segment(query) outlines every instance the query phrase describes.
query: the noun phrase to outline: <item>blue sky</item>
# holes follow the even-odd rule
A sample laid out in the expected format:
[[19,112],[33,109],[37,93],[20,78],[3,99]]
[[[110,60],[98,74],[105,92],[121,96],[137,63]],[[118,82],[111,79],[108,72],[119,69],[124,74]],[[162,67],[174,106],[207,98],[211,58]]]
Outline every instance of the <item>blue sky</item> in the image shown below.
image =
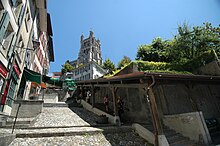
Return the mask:
[[134,60],[136,56],[138,46],[144,44],[150,43],[156,37],[160,37],[164,39],[170,39],[176,34],[178,25],[180,25],[186,22],[192,26],[200,25],[204,22],[211,22],[214,26],[218,26],[220,23],[220,0],[48,0],[48,12],[50,13],[52,21],[55,62],[51,63],[50,73],[51,72],[61,71],[61,65],[65,63],[66,60],[74,60],[77,58],[80,47],[80,37],[82,32],[87,39],[90,30],[93,30],[95,37],[100,39],[103,60],[109,58],[117,65],[120,60],[125,56],[127,56]]

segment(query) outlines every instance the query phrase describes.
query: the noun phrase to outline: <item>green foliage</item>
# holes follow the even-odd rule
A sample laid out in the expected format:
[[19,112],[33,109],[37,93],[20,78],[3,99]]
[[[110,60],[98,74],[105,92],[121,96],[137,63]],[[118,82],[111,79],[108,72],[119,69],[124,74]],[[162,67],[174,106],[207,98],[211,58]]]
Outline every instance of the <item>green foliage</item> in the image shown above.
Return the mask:
[[220,40],[219,36],[220,32],[220,28],[218,27],[212,27],[211,23],[205,23],[201,26],[196,26],[192,28],[185,23],[183,25],[178,27],[178,33],[174,38],[172,44],[170,48],[170,54],[174,59],[176,63],[180,62],[178,63],[184,64],[189,61],[198,57],[208,50],[215,50],[219,55],[220,49]]
[[191,74],[192,76],[192,73],[187,71],[183,71],[169,70],[148,70],[144,72],[153,73],[161,73],[174,74]]
[[154,70],[169,70],[170,68],[170,63],[160,62],[156,62],[150,61],[152,62],[144,61],[137,61],[139,62],[134,63],[138,65],[138,69],[139,71]]
[[119,61],[118,65],[118,69],[119,68],[123,67],[127,65],[131,62],[131,59],[128,57],[126,56],[125,55],[121,61]]
[[151,61],[160,62],[167,62],[171,61],[171,57],[170,59],[169,55],[167,51],[167,49],[170,45],[170,42],[168,41],[164,41],[160,38],[155,38],[152,42],[151,44],[147,45],[141,45],[138,49],[137,53],[136,60]]
[[[201,26],[191,27],[185,23],[183,25],[178,27],[178,34],[174,36],[173,40],[167,40],[163,41],[160,37],[153,40],[151,44],[145,45],[141,45],[138,49],[137,53],[136,60],[150,61],[159,62],[166,62],[170,64],[169,70],[185,71],[192,71],[206,63],[210,62],[216,59],[220,54],[220,27],[214,27],[209,23],[205,23]],[[148,63],[148,65],[144,65],[144,68],[151,70],[158,70],[156,69],[162,70],[169,66],[160,63],[156,65],[153,63]],[[152,65],[152,67],[149,66]]]
[[178,74],[193,74],[190,72],[179,69],[179,70],[174,69],[177,67],[169,63],[163,62],[156,62],[140,61],[135,61],[137,62],[133,62],[137,65],[138,65],[138,69],[139,71],[150,72],[163,73]]
[[64,68],[62,68],[61,71],[62,74],[64,74],[68,71]]
[[104,76],[104,78],[108,78],[113,76],[122,70],[123,69],[116,69],[112,71]]
[[63,73],[63,74],[67,72],[72,72],[70,71],[74,70],[74,67],[68,63],[68,61],[63,65],[62,66],[61,72]]
[[193,59],[189,61],[183,65],[184,70],[189,71],[193,71],[198,68],[213,61],[213,60],[217,60],[217,58],[218,60],[217,55],[214,50],[210,50],[203,53],[203,54],[198,57]]
[[114,70],[115,70],[115,66],[113,62],[108,58],[107,58],[103,64],[103,66],[102,64],[103,69],[109,70],[110,72]]

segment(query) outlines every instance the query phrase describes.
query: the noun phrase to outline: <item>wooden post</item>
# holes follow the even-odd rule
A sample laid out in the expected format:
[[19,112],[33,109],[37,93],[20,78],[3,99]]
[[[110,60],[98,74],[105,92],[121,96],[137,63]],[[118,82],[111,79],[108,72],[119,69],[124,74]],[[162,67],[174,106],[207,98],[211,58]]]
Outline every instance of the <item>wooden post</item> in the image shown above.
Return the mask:
[[148,94],[151,104],[152,108],[152,112],[154,116],[155,123],[156,129],[159,135],[163,134],[162,126],[161,125],[159,116],[159,112],[158,111],[156,102],[154,93],[153,92],[152,87],[148,88]]
[[[150,84],[148,83],[147,87],[145,87],[147,95],[149,99],[149,102],[151,103],[149,103],[152,116],[152,119],[154,128],[155,132],[154,130],[155,140],[155,146],[158,146],[159,144],[158,139],[158,135],[162,135],[163,133],[163,131],[162,126],[160,122],[159,113],[157,107],[156,98],[155,100],[155,95],[154,95],[152,87],[155,85],[155,80],[153,75],[152,78],[153,82]],[[142,80],[139,81],[142,83],[144,83],[144,81]]]
[[93,83],[91,87],[92,93],[91,92],[92,96],[91,94],[92,101],[92,107],[94,107],[95,103],[95,89]]
[[113,98],[113,104],[115,116],[118,116],[118,112],[117,103],[117,97],[116,96],[117,88],[113,86],[111,87],[110,87],[112,92]]
[[113,101],[114,113],[115,113],[114,118],[114,123],[120,126],[121,124],[121,123],[118,112],[117,99],[117,89],[119,88],[112,86],[110,86],[110,88],[112,92],[113,97]]

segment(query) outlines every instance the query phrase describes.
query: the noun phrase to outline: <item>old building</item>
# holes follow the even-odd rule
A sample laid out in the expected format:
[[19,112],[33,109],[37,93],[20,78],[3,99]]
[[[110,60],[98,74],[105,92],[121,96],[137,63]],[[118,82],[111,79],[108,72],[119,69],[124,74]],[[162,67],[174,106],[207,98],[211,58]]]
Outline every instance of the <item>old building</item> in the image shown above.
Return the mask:
[[94,35],[94,34],[91,30],[89,36],[89,37],[85,39],[84,40],[84,35],[81,35],[81,42],[80,40],[81,45],[78,56],[77,60],[69,61],[67,62],[74,67],[74,70],[70,72],[66,73],[66,77],[69,78],[71,78],[75,80],[83,80],[96,79],[102,76],[107,72],[101,67],[102,63],[101,47],[100,40],[95,38]]
[[[0,89],[2,93],[0,97],[1,103],[0,107],[2,112],[10,115],[12,109],[13,101],[17,99],[28,99],[28,92],[24,93],[25,89],[30,91],[31,83],[31,77],[29,78],[25,77],[25,74],[32,72],[32,73],[41,75],[47,73],[44,71],[49,69],[49,62],[54,60],[53,54],[52,37],[52,31],[51,27],[49,14],[47,12],[47,0],[1,0],[0,3],[0,65],[1,69],[0,74],[0,79],[1,83]],[[38,83],[41,84],[41,79]]]

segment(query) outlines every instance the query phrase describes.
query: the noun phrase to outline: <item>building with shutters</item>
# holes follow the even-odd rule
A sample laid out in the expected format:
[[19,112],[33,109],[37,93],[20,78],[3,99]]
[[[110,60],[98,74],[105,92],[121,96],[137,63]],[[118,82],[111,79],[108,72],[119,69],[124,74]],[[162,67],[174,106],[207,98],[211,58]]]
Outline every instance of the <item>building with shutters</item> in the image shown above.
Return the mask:
[[28,81],[24,74],[30,70],[37,74],[37,72],[40,76],[47,73],[49,69],[49,62],[54,60],[53,54],[52,37],[52,31],[50,19],[50,16],[47,12],[47,0],[1,0],[0,3],[0,89],[1,93],[0,98],[1,103],[0,106],[0,111],[10,115],[12,109],[13,101],[17,99],[28,99],[28,95],[31,88],[31,77]]

